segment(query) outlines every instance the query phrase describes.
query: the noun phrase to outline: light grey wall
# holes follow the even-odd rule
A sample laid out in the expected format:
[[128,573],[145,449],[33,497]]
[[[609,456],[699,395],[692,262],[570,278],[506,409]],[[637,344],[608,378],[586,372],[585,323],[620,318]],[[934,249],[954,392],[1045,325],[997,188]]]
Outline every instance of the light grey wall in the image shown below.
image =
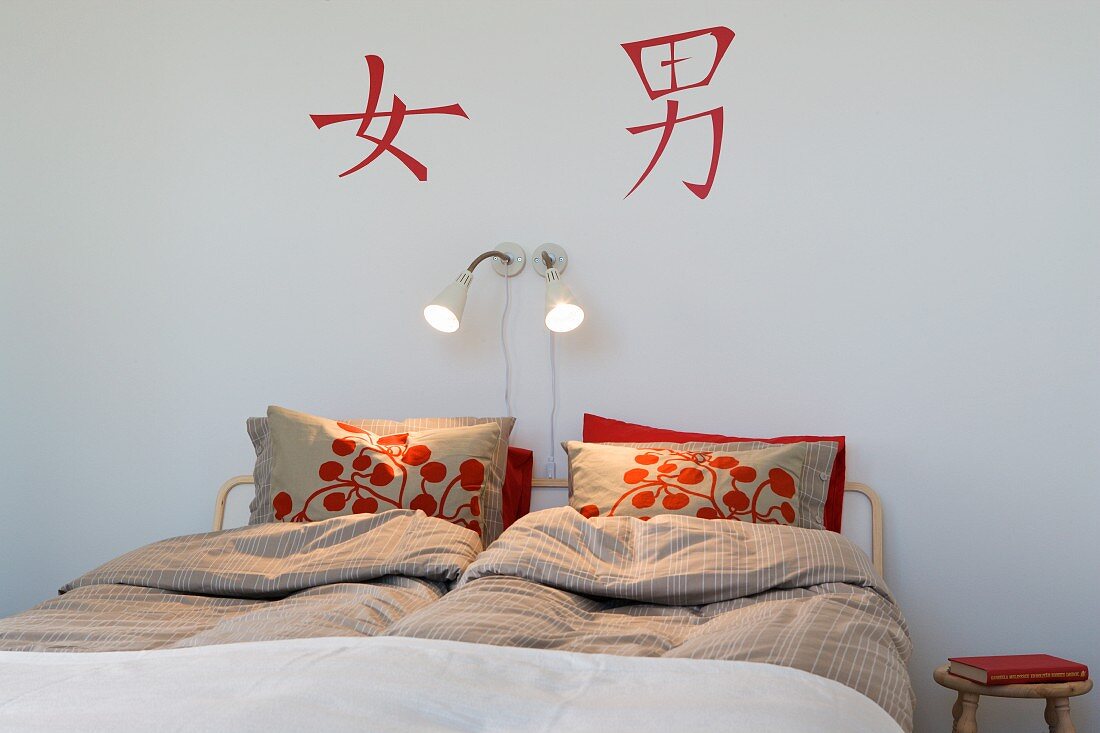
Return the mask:
[[[846,433],[850,441],[850,476],[878,487],[888,510],[888,576],[912,624],[920,731],[944,730],[951,699],[929,681],[932,668],[950,654],[1045,651],[1099,664],[1096,518],[1100,513],[1098,172],[1100,168],[1100,13],[1095,3],[347,3],[0,3],[0,467],[7,528],[0,539],[0,612],[14,612],[46,597],[75,574],[139,543],[207,528],[215,486],[251,464],[242,421],[272,402],[335,417],[502,412],[502,370],[497,333],[504,289],[494,274],[478,271],[461,334],[447,338],[425,327],[419,309],[476,253],[501,240],[561,242],[574,258],[566,278],[588,306],[585,326],[560,341],[560,438],[577,437],[583,410],[663,425],[740,433]],[[622,128],[659,120],[663,106],[646,98],[618,43],[720,24],[739,34],[711,86],[680,97],[686,111],[726,106],[725,152],[712,197],[700,203],[677,182],[702,176],[706,150],[685,127],[647,184],[623,201],[656,142]],[[386,59],[385,103],[394,92],[415,107],[461,102],[471,119],[427,117],[408,120],[397,142],[430,167],[423,185],[390,156],[343,180],[335,176],[370,150],[347,125],[316,131],[307,114],[354,111],[366,102],[366,52]],[[549,375],[539,282],[526,273],[514,288],[517,444],[548,451]],[[1035,729],[1042,712],[1021,702],[982,705],[983,723],[1007,732]],[[1074,702],[1081,730],[1100,726],[1094,700]]]

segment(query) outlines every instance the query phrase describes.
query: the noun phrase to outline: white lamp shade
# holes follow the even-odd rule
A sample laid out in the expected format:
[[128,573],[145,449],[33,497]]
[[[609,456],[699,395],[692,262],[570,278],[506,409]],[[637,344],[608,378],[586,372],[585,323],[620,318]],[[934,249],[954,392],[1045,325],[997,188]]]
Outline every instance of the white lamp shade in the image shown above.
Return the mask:
[[425,320],[434,328],[442,332],[450,333],[458,331],[466,302],[471,276],[468,271],[464,271],[456,280],[448,285],[424,310]]
[[578,303],[569,288],[560,282],[557,271],[553,268],[549,268],[546,273],[547,284],[545,324],[549,330],[560,333],[572,331],[579,326],[584,319],[584,311]]

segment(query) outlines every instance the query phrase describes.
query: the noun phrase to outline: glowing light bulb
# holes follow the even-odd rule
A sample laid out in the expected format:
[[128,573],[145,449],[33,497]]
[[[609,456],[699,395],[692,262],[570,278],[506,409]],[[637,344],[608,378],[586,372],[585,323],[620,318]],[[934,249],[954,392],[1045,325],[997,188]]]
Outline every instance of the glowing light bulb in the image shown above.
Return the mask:
[[425,320],[434,328],[444,333],[453,333],[459,329],[471,279],[470,271],[464,271],[437,296],[423,311]]

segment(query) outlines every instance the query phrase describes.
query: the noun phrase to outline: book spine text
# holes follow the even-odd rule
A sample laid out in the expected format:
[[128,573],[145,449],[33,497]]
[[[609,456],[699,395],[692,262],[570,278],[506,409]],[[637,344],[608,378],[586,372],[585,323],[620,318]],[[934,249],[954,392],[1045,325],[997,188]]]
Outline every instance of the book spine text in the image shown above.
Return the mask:
[[1083,670],[1077,671],[1057,672],[1017,673],[991,674],[988,678],[990,682],[996,682],[1024,680],[1032,681],[1051,680],[1074,680],[1085,679],[1087,675],[1087,671]]

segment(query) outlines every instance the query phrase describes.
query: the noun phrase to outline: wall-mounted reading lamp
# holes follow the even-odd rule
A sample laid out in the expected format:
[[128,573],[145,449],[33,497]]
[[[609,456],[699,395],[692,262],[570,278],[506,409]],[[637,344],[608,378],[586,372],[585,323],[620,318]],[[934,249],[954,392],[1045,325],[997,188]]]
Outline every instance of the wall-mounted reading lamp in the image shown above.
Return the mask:
[[[555,334],[572,331],[581,324],[585,316],[573,293],[561,280],[561,274],[566,268],[569,259],[562,247],[548,243],[538,247],[532,268],[538,276],[545,278],[546,286],[545,314],[544,323],[550,331],[550,358],[553,395],[550,423],[550,448],[545,469],[548,477],[555,477],[555,431],[557,404],[557,382]],[[425,319],[434,329],[451,334],[459,329],[474,269],[484,260],[493,258],[492,268],[510,284],[510,278],[523,271],[526,259],[525,252],[517,243],[502,243],[498,248],[481,254],[423,310]],[[501,342],[505,365],[505,400],[509,417],[513,414],[510,392],[511,378],[511,365],[506,337],[510,287],[506,287],[505,307],[501,322]]]
[[[493,258],[493,269],[503,277],[512,278],[524,269],[526,258],[524,250],[515,243],[502,243],[498,248],[481,254],[423,310],[425,319],[434,329],[451,334],[459,329],[474,269],[484,260]],[[560,333],[574,330],[584,320],[584,313],[570,289],[559,280],[568,262],[567,255],[561,247],[553,244],[544,244],[539,247],[539,255],[535,261],[534,269],[539,276],[545,278],[547,286],[545,324],[551,331]]]
[[544,244],[539,249],[539,256],[536,258],[534,268],[537,273],[545,278],[547,287],[546,291],[545,324],[548,329],[557,333],[569,332],[578,327],[584,319],[584,312],[572,292],[560,279],[561,275],[568,263],[568,259],[562,247],[551,244]]
[[512,243],[503,243],[496,249],[485,252],[477,256],[464,271],[437,296],[423,311],[426,320],[434,329],[451,334],[459,329],[474,269],[486,259],[494,258],[493,266],[497,273],[507,278],[515,276],[523,270],[526,260],[525,254],[522,248]]

